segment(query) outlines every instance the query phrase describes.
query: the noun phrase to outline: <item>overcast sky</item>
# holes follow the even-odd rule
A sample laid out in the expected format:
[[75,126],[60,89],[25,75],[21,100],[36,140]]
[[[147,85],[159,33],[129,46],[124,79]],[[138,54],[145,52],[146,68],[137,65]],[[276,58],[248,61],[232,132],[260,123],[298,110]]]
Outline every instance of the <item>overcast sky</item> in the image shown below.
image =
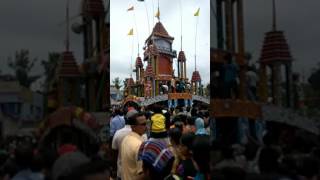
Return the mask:
[[[277,29],[284,31],[292,55],[294,59],[293,70],[302,74],[305,74],[306,80],[312,71],[311,71],[320,60],[319,55],[320,48],[319,44],[320,40],[320,23],[317,22],[320,18],[320,14],[319,10],[320,4],[320,0],[309,0],[305,1],[297,0],[276,0],[277,10]],[[245,32],[245,37],[246,51],[253,54],[253,60],[257,61],[260,56],[264,38],[266,33],[272,29],[272,0],[244,0]],[[211,29],[211,43],[216,48],[216,20],[214,17],[209,20],[214,24]]]
[[[5,73],[8,72],[7,61],[7,57],[13,54],[15,50],[23,48],[29,49],[32,57],[37,57],[40,59],[46,59],[49,51],[56,51],[60,52],[64,50],[65,28],[57,25],[65,19],[65,0],[0,0],[0,20],[1,24],[0,33],[0,70]],[[320,4],[320,0],[309,0],[305,1],[297,0],[277,0],[278,14],[278,29],[284,31],[292,54],[295,59],[293,67],[296,71],[305,72],[308,76],[311,70],[320,60],[319,56],[320,48],[319,44],[320,40],[320,23],[318,23],[320,16],[319,8]],[[245,0],[245,32],[246,50],[254,54],[254,60],[259,57],[265,32],[271,30],[271,0]],[[179,18],[179,7],[176,0],[172,0],[168,3],[176,7],[161,11],[172,11],[169,13],[162,13],[161,19],[166,28],[171,35],[176,36],[174,31],[179,31],[180,27],[179,20],[176,20],[174,26],[170,25],[170,19],[176,17],[170,16],[176,13]],[[78,62],[83,62],[82,36],[71,33],[71,50],[73,50]],[[80,0],[70,0],[70,17],[80,13]],[[128,19],[132,24],[132,19],[126,11],[128,3],[121,8],[119,13],[123,13],[123,18]],[[126,35],[130,24],[125,24],[125,29],[119,29],[119,34],[123,36],[124,42],[128,42]],[[182,0],[184,6],[190,2],[199,4],[208,3],[209,0]],[[190,11],[185,7],[183,9],[183,14],[192,13],[198,5],[190,6]],[[179,47],[179,32],[174,42],[175,47]],[[136,15],[138,24],[146,18]],[[35,73],[43,72],[39,65],[34,70]],[[146,12],[142,3],[136,8],[142,8],[141,13]],[[193,25],[193,17],[184,20]],[[160,8],[166,4],[164,0],[160,0]],[[127,50],[131,47],[123,45],[123,49]],[[72,22],[79,22],[82,20],[76,18]],[[141,33],[139,35],[142,40],[146,38]],[[203,27],[203,29],[210,29],[208,25]],[[200,34],[201,34],[199,29],[199,41],[202,41]],[[201,10],[201,16],[203,19],[203,7]],[[185,34],[185,38],[184,42],[188,42]],[[202,79],[206,76],[202,72]],[[214,17],[210,20],[215,23]],[[146,0],[149,5],[151,0]],[[194,58],[188,58],[189,62]],[[189,31],[194,32],[193,28]],[[125,0],[117,0],[123,2]],[[126,57],[130,60],[130,56]],[[193,66],[192,62],[189,66]],[[150,18],[152,13],[149,13]],[[209,35],[205,37],[209,38]],[[191,51],[191,57],[193,52]]]
[[[132,53],[132,37],[134,42],[134,48],[132,64],[134,66],[137,55],[138,48],[137,47],[139,39],[141,58],[143,54],[142,46],[152,30],[153,26],[158,20],[154,16],[157,10],[157,0],[146,0],[145,3],[132,0],[111,0],[111,15],[110,19],[111,29],[111,56],[111,81],[116,77],[123,79],[130,76],[130,64]],[[181,0],[183,6],[182,11],[180,9],[180,0],[159,0],[160,14],[160,20],[169,34],[175,38],[173,42],[173,49],[179,52],[181,43],[180,38],[181,34],[181,30],[180,26],[181,22],[181,12],[182,12],[182,23],[183,44],[182,44],[187,60],[187,75],[191,80],[192,72],[195,70],[194,65],[196,20],[194,14],[200,6],[200,14],[198,24],[197,49],[197,68],[200,72],[204,84],[210,81],[209,71],[210,59],[210,30],[208,25],[210,22],[210,5],[208,0]],[[128,33],[131,28],[134,28],[134,36],[127,36]],[[126,11],[130,6],[134,6],[134,11]],[[175,62],[173,67],[177,76],[177,66]],[[148,20],[150,25],[148,29]],[[174,62],[178,61],[174,58]],[[132,75],[135,79],[135,74]]]

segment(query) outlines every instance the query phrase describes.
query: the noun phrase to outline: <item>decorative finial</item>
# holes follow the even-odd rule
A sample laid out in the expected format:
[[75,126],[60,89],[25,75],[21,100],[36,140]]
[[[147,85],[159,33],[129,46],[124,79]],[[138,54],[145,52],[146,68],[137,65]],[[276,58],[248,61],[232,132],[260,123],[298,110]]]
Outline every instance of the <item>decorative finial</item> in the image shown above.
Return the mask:
[[276,31],[276,4],[275,0],[273,0],[273,31]]
[[159,4],[159,0],[158,1],[158,9],[156,14],[155,17],[157,17],[159,22],[160,22],[160,11]]
[[69,51],[69,0],[67,0],[66,9],[66,24],[67,22],[66,27],[66,51]]

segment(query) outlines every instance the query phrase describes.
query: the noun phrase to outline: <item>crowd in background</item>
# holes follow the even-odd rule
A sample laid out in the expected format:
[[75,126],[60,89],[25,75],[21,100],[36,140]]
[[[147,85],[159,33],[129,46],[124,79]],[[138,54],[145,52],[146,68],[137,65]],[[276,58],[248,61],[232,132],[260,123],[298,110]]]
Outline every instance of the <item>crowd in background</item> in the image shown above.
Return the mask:
[[250,138],[246,144],[227,144],[214,137],[213,121],[207,108],[202,106],[167,108],[160,105],[156,105],[149,107],[127,107],[114,109],[108,125],[109,142],[101,142],[96,146],[89,147],[93,153],[89,154],[82,150],[81,146],[73,141],[69,131],[61,132],[61,140],[56,148],[50,147],[39,149],[39,139],[23,136],[14,138],[10,137],[1,141],[0,148],[0,180],[68,180],[72,179],[87,180],[114,179],[133,180],[164,179],[227,180],[317,180],[319,176],[319,163],[320,157],[319,138],[311,142],[311,136],[306,136],[298,130],[294,135],[277,134],[270,129],[264,134],[263,143],[257,142],[254,138]]

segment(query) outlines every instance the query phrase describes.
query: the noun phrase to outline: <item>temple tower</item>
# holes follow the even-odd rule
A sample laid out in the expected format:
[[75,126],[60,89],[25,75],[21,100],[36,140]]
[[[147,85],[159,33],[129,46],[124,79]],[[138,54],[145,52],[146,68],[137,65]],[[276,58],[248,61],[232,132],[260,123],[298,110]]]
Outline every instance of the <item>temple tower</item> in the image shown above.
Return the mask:
[[69,5],[67,1],[66,12],[66,23],[67,21],[66,30],[66,41],[65,48],[66,48],[62,55],[62,58],[58,66],[57,72],[58,76],[57,80],[58,100],[58,107],[76,105],[80,105],[80,90],[79,92],[80,86],[80,79],[81,77],[78,66],[72,52],[69,49]]
[[171,81],[173,74],[173,58],[176,58],[176,51],[172,50],[172,45],[174,38],[170,36],[160,21],[155,25],[151,34],[147,39],[145,43],[146,45],[144,55],[144,61],[148,62],[145,75],[147,86],[151,86],[152,90],[151,92],[152,96],[160,95],[160,84],[167,84]]
[[[260,60],[260,73],[261,77],[260,86],[260,97],[263,102],[267,101],[268,97],[272,97],[272,103],[276,105],[284,105],[288,107],[292,107],[292,93],[291,95],[292,87],[292,61],[293,59],[290,52],[289,47],[286,41],[283,31],[277,30],[276,23],[276,9],[275,0],[273,0],[273,25],[272,30],[266,33],[261,53]],[[271,71],[269,81],[267,71],[269,67]],[[285,81],[285,94],[282,93],[283,86],[282,85]],[[282,81],[283,66],[284,68],[284,81]],[[268,86],[268,80],[272,86],[269,88]],[[271,89],[271,91],[267,90]]]

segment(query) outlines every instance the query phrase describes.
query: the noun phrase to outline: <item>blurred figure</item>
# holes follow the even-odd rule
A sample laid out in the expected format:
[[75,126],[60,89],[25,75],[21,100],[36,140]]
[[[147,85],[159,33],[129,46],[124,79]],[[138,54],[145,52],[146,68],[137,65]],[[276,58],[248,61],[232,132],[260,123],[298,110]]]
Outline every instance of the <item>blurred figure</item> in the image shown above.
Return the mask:
[[201,118],[197,118],[195,122],[196,132],[195,134],[198,135],[208,135],[208,133],[204,127],[204,120]]
[[61,180],[109,180],[110,178],[110,173],[109,168],[110,168],[107,162],[103,161],[98,161],[94,162],[89,162],[82,165],[81,165],[73,170],[72,173],[64,178],[59,179]]
[[178,167],[176,171],[178,175],[182,177],[184,179],[188,179],[195,177],[197,172],[192,157],[192,149],[195,136],[193,133],[182,134],[180,141],[179,151],[181,152],[182,157]]
[[180,160],[181,162],[182,157],[181,153],[179,149],[180,141],[180,139],[182,135],[182,131],[178,128],[173,128],[169,130],[170,143],[169,148],[173,153],[175,158],[172,169],[172,171],[170,171],[174,174],[177,174],[177,170]]
[[117,130],[118,130],[124,127],[125,125],[125,120],[120,109],[118,108],[116,109],[115,110],[115,116],[111,119],[110,124],[110,137],[113,138],[113,137]]
[[44,175],[40,173],[35,173],[31,170],[33,159],[33,151],[32,144],[24,142],[20,143],[22,144],[19,144],[15,152],[15,160],[18,166],[18,173],[11,179],[14,180],[42,180],[44,179]]
[[172,165],[174,160],[174,156],[172,152],[167,148],[166,144],[165,144],[161,142],[149,141],[145,141],[140,147],[139,153],[137,158],[143,162],[143,166],[144,180],[162,180],[169,176],[171,171]]
[[197,172],[195,177],[194,180],[209,180],[210,168],[210,139],[208,135],[204,134],[197,134],[194,138],[192,146],[192,157],[196,165],[196,168]]
[[52,169],[52,179],[55,180],[65,179],[74,169],[75,168],[86,163],[90,162],[90,159],[84,154],[78,151],[74,152],[67,153],[61,156],[55,161],[53,166]]
[[139,148],[143,141],[142,135],[145,133],[146,129],[146,118],[144,114],[143,113],[139,113],[134,115],[129,118],[129,123],[131,126],[132,132],[129,133],[123,140],[121,144],[121,160],[122,172],[121,176],[123,180],[132,180],[139,179],[143,177],[142,168],[142,162],[137,160]]
[[304,156],[306,157],[302,157],[299,161],[298,159],[298,170],[299,180],[318,180],[319,178],[319,162],[315,157],[309,156]]
[[[114,136],[112,142],[112,148],[114,151],[114,160],[117,156],[117,176],[120,180],[121,176],[121,145],[124,138],[132,131],[129,120],[131,118],[135,115],[138,114],[138,111],[134,110],[130,110],[132,111],[127,112],[126,117],[126,123],[125,127],[117,131]],[[144,135],[144,140],[146,140],[146,135]]]
[[187,122],[185,128],[185,132],[183,133],[195,133],[196,131],[195,123],[195,119],[190,116],[187,117]]

